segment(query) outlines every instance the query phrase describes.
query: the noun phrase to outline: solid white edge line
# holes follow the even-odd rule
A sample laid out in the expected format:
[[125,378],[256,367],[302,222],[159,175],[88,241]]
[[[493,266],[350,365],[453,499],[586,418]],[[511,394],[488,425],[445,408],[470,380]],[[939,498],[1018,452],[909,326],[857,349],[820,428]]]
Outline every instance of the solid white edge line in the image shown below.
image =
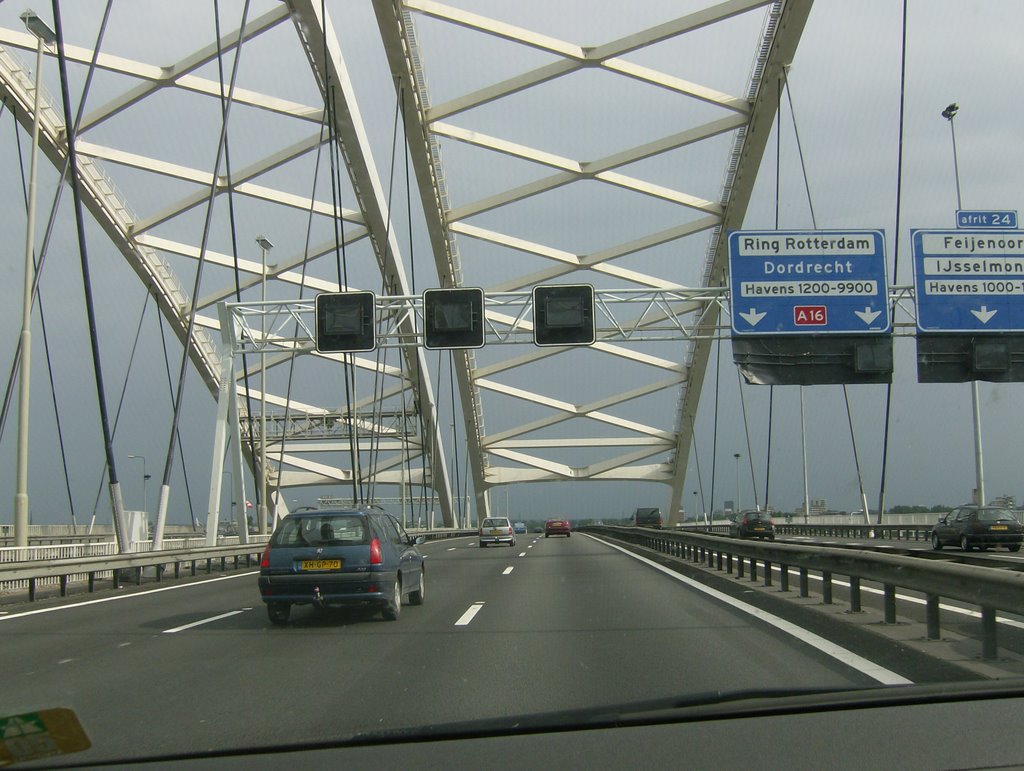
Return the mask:
[[244,610],[236,610],[224,613],[177,627],[171,629],[163,630],[162,634],[173,634],[191,628],[195,627],[245,612]]
[[484,602],[476,602],[471,605],[454,624],[456,626],[465,626],[469,624],[484,605]]
[[507,566],[503,572],[503,575],[509,575],[514,569],[513,565],[508,567]]
[[38,609],[12,614],[0,617],[0,622],[33,615],[77,608],[90,605],[135,598],[151,594],[205,585],[209,583],[257,575],[259,570],[228,576],[224,576],[168,586],[126,594],[100,598],[64,605]]
[[591,535],[583,533],[588,537],[611,548],[615,549],[699,591],[764,622],[788,634],[853,669],[872,678],[885,685],[910,685],[912,681],[822,637],[806,630],[771,613],[752,606],[693,580],[640,555]]

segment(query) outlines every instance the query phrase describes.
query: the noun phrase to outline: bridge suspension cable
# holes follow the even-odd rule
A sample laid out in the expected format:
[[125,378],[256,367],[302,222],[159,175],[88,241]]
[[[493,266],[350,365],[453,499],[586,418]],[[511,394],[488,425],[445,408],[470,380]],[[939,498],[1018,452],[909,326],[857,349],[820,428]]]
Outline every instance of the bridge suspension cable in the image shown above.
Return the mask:
[[[903,0],[901,23],[902,29],[900,55],[901,60],[900,77],[900,96],[896,185],[895,234],[892,278],[896,280],[898,273],[900,251],[899,246],[899,239],[902,205],[902,171],[903,165],[906,68],[907,32],[907,0]],[[881,524],[884,513],[890,426],[892,393],[893,387],[891,381],[886,387],[884,425],[878,507],[877,523]],[[896,306],[894,301],[892,311]]]
[[64,121],[67,128],[67,155],[74,209],[86,310],[94,374],[103,439],[108,469],[108,476],[113,508],[114,528],[119,550],[126,551],[129,547],[123,514],[123,503],[117,476],[106,398],[96,321],[95,304],[92,287],[78,170],[75,123],[72,119],[67,64],[59,2],[53,2],[53,8]]

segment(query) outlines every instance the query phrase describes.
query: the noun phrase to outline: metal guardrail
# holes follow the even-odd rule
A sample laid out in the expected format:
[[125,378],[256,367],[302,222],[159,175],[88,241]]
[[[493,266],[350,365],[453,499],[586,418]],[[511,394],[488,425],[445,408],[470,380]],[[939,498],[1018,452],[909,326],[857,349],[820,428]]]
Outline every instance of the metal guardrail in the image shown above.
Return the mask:
[[427,530],[406,529],[408,534],[414,536],[424,535],[428,541],[435,540],[442,540],[450,538],[463,537],[469,537],[478,535],[479,530],[475,529]]
[[[111,540],[112,535],[108,533],[100,534],[80,534],[29,536],[28,543],[32,546],[40,546],[103,542]],[[0,536],[0,547],[13,547],[16,539],[12,536]]]
[[780,590],[789,591],[790,567],[799,570],[799,593],[802,598],[809,596],[808,571],[821,573],[823,604],[833,603],[832,582],[834,575],[848,576],[850,612],[861,612],[861,580],[882,583],[884,599],[884,623],[896,624],[896,587],[924,593],[928,639],[940,639],[939,609],[940,597],[976,605],[981,611],[982,658],[990,660],[997,657],[996,610],[1024,616],[1024,574],[980,566],[922,560],[911,557],[815,545],[809,546],[729,539],[703,534],[621,527],[588,527],[586,530],[684,559],[717,570],[743,577],[748,567],[751,581],[757,580],[759,566],[763,569],[764,584],[769,587],[773,581],[772,565],[780,567]]
[[823,537],[918,541],[929,540],[933,525],[869,524],[776,524],[775,529],[779,534]]
[[70,559],[38,560],[0,564],[0,586],[10,587],[20,582],[26,582],[30,601],[34,601],[39,583],[48,579],[59,582],[61,597],[66,595],[69,581],[77,579],[88,580],[88,592],[94,591],[97,578],[112,577],[113,588],[120,588],[123,570],[133,570],[136,583],[141,583],[143,568],[154,567],[156,580],[161,580],[168,566],[173,567],[174,577],[179,579],[183,565],[187,565],[192,576],[197,575],[197,564],[205,562],[207,572],[212,572],[214,562],[220,560],[220,569],[227,569],[227,560],[232,560],[234,568],[238,568],[243,557],[247,566],[257,563],[264,544],[251,544],[200,548],[81,557]]
[[[16,562],[27,562],[82,558],[94,556],[114,555],[118,553],[117,544],[107,536],[107,540],[96,542],[52,544],[53,545],[7,546],[0,547],[0,565]],[[180,538],[168,538],[163,540],[163,551],[169,551],[205,548],[205,536],[199,535]],[[153,542],[149,540],[131,542],[129,553],[152,553]],[[266,535],[250,534],[248,544],[262,546],[270,537]],[[219,538],[218,546],[239,545],[239,536],[226,536]]]
[[[927,541],[930,537],[933,525],[928,524],[802,524],[775,522],[775,530],[777,534],[819,537],[871,539],[906,541]],[[716,534],[729,534],[729,524],[699,525],[682,525],[679,530],[686,532],[700,532]]]
[[[61,596],[66,596],[68,583],[74,580],[88,580],[88,592],[94,591],[97,579],[112,578],[114,588],[118,588],[122,579],[121,571],[134,570],[136,583],[141,583],[143,567],[155,567],[158,582],[168,566],[173,566],[174,578],[180,578],[182,565],[188,565],[191,575],[196,575],[198,563],[206,562],[207,573],[211,571],[213,562],[219,559],[223,570],[228,559],[233,560],[235,569],[244,556],[246,566],[251,566],[262,551],[269,536],[252,534],[249,545],[234,544],[211,547],[202,546],[202,539],[174,539],[164,542],[169,548],[155,552],[151,551],[152,542],[137,542],[132,553],[116,554],[116,544],[109,542],[98,544],[68,544],[56,546],[10,547],[0,550],[0,588],[28,588],[30,602],[34,600],[38,586],[59,583]],[[411,536],[425,536],[428,541],[476,535],[477,529],[408,531]],[[15,559],[29,554],[31,558]],[[236,536],[223,540],[237,540]]]

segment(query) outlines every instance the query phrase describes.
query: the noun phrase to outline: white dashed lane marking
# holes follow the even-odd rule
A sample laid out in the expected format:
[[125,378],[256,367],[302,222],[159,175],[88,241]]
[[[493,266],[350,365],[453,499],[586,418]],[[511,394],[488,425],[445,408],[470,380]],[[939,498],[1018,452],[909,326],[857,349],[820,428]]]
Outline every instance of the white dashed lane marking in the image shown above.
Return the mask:
[[481,609],[485,602],[475,602],[469,607],[455,623],[456,626],[465,626],[469,624]]
[[252,608],[245,608],[240,610],[235,610],[204,619],[163,631],[164,634],[172,634],[229,617],[242,613]]

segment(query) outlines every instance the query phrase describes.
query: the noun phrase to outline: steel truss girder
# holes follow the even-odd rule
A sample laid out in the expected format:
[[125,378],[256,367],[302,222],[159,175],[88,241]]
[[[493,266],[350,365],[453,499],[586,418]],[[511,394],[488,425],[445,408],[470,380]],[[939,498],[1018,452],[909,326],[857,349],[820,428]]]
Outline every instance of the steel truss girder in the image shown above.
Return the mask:
[[[488,286],[487,343],[520,341],[530,337],[530,323],[519,308],[497,306],[490,298],[584,271],[655,290],[676,290],[675,283],[613,263],[619,258],[721,227],[731,200],[713,201],[642,180],[619,168],[729,132],[745,133],[765,110],[751,98],[734,97],[639,65],[624,58],[633,51],[717,23],[769,4],[758,0],[729,0],[598,46],[581,46],[430,0],[375,0],[378,24],[396,84],[406,108],[406,132],[439,272],[456,286],[462,283],[455,234],[550,261],[553,265]],[[493,376],[558,355],[561,351],[536,351],[477,369],[469,356],[459,380],[464,412],[478,416],[475,432],[467,426],[477,496],[493,484],[575,478],[616,478],[681,483],[685,474],[689,433],[682,434],[682,413],[674,432],[661,432],[658,444],[643,446],[605,462],[574,467],[493,444],[583,415],[643,435],[652,428],[618,418],[598,408],[668,389],[691,390],[696,376],[702,377],[706,361],[693,365],[693,356],[706,360],[707,347],[696,348],[694,332],[703,337],[717,337],[720,297],[705,298],[690,305],[658,307],[638,329],[601,329],[594,348],[632,363],[652,366],[672,375],[626,393],[592,400],[588,406],[573,405],[496,381]],[[473,109],[589,67],[616,74],[721,108],[726,113],[716,120],[590,161],[570,157],[454,125],[451,119]],[[467,221],[473,217],[586,179],[690,211],[690,218],[678,225],[585,255],[574,254]],[[432,106],[429,100],[413,20],[414,13],[545,52],[558,60]],[[454,208],[448,204],[439,140],[443,138],[552,170],[550,175]],[[488,436],[482,426],[481,389],[553,410],[555,415]],[[686,366],[633,352],[617,341],[656,339],[656,325],[677,323],[680,313],[692,313],[693,320],[668,334],[695,344]],[[776,28],[767,27],[753,80],[756,88]],[[660,452],[671,458],[666,464],[613,468]],[[489,460],[497,456],[530,468],[495,468]],[[788,14],[789,2],[774,3],[769,19]],[[595,446],[592,440],[580,439],[562,447],[581,450]],[[704,284],[724,284],[720,275]]]
[[[76,146],[86,206],[158,301],[159,307],[182,342],[209,389],[216,395],[221,392],[223,361],[210,331],[220,328],[218,319],[198,314],[192,339],[186,340],[190,312],[210,307],[236,294],[232,286],[199,299],[190,297],[161,251],[234,269],[236,257],[207,250],[202,256],[198,247],[177,242],[147,231],[205,201],[213,184],[218,195],[228,192],[228,180],[205,171],[87,141],[80,134]],[[194,72],[217,58],[217,43],[211,43],[171,66],[157,66],[100,53],[95,54],[97,69],[133,77],[140,83],[85,115],[81,132],[114,118],[162,90],[175,89],[219,100],[225,87],[219,81],[198,77]],[[356,226],[345,229],[345,243],[352,243],[368,236],[361,211],[337,210],[331,204],[258,184],[255,177],[319,148],[325,141],[318,133],[238,170],[230,182],[233,193],[326,217],[340,217]],[[143,219],[134,214],[100,165],[100,161],[192,183],[203,189]],[[338,291],[338,284],[301,275],[302,263],[336,251],[337,245],[333,240],[328,244],[315,245],[306,253],[268,267],[264,277],[262,266],[251,260],[237,260],[238,269],[251,277],[242,281],[242,291],[256,287],[264,280],[276,280],[316,291]],[[0,92],[20,123],[29,128],[32,122],[33,86],[21,64],[0,47]],[[235,102],[308,123],[313,130],[322,129],[324,110],[239,88],[231,93]],[[66,135],[59,110],[44,93],[41,103],[41,147],[56,167],[61,168],[66,156]],[[237,29],[223,33],[219,48],[225,53],[292,18],[292,14],[283,5],[249,21],[243,36]],[[28,50],[36,48],[36,40],[31,34],[0,29],[0,42]],[[86,65],[94,59],[94,51],[68,44],[65,48],[69,61]],[[441,493],[442,513],[450,521],[450,496]],[[391,375],[397,368],[372,367],[373,371]],[[447,474],[440,471],[432,476],[447,486]],[[403,385],[387,389],[387,395],[409,390]],[[241,451],[251,464],[249,445]],[[366,430],[375,430],[371,423],[364,423]]]
[[[777,92],[774,86],[782,80],[785,67],[791,63],[804,28],[813,0],[785,0],[778,9],[777,15],[769,18],[769,27],[752,85],[752,106],[749,126],[737,138],[730,166],[732,172],[724,198],[726,202],[723,218],[709,251],[705,279],[708,284],[724,283],[728,268],[727,233],[742,226],[756,178],[777,111]],[[711,340],[698,338],[691,350],[688,385],[681,401],[676,421],[678,436],[674,454],[676,469],[672,482],[668,509],[670,525],[674,523],[681,505],[695,418],[711,349]],[[698,333],[717,327],[720,311],[714,306],[701,322]]]
[[[385,286],[400,294],[407,294],[409,289],[400,247],[392,227],[385,194],[373,160],[353,89],[335,32],[328,16],[321,16],[321,4],[312,0],[288,0],[295,27],[325,102],[331,108],[327,113],[333,117],[332,131],[340,148]],[[414,383],[425,435],[423,443],[430,461],[433,479],[445,526],[455,526],[455,516],[452,489],[436,411],[436,402],[424,354],[421,350],[403,350],[409,380]],[[411,320],[405,325],[411,332]]]
[[[426,228],[441,287],[462,286],[462,274],[457,242],[446,221],[446,212],[450,209],[437,140],[426,129],[427,93],[417,62],[415,43],[409,39],[414,33],[406,24],[406,17],[398,0],[374,0],[373,4],[384,48],[404,112],[406,139],[424,214]],[[472,374],[476,361],[471,350],[452,351],[451,364],[457,384],[478,517],[486,517],[491,513],[484,476],[486,459],[481,450],[484,417],[480,394],[473,381]]]
[[[85,206],[145,286],[150,287],[160,311],[168,321],[174,334],[188,350],[189,356],[207,387],[215,394],[219,388],[220,356],[212,337],[205,328],[196,325],[190,340],[188,336],[188,313],[191,307],[189,294],[173,270],[156,251],[136,241],[131,235],[135,217],[128,204],[100,165],[87,156],[79,155],[78,178]],[[4,49],[0,47],[0,97],[13,106],[15,117],[27,131],[31,131],[34,109],[34,85],[25,69]],[[47,94],[40,93],[40,148],[57,170],[63,169],[67,160],[67,134],[60,111]],[[34,48],[36,44],[34,37],[26,33],[24,43]]]

